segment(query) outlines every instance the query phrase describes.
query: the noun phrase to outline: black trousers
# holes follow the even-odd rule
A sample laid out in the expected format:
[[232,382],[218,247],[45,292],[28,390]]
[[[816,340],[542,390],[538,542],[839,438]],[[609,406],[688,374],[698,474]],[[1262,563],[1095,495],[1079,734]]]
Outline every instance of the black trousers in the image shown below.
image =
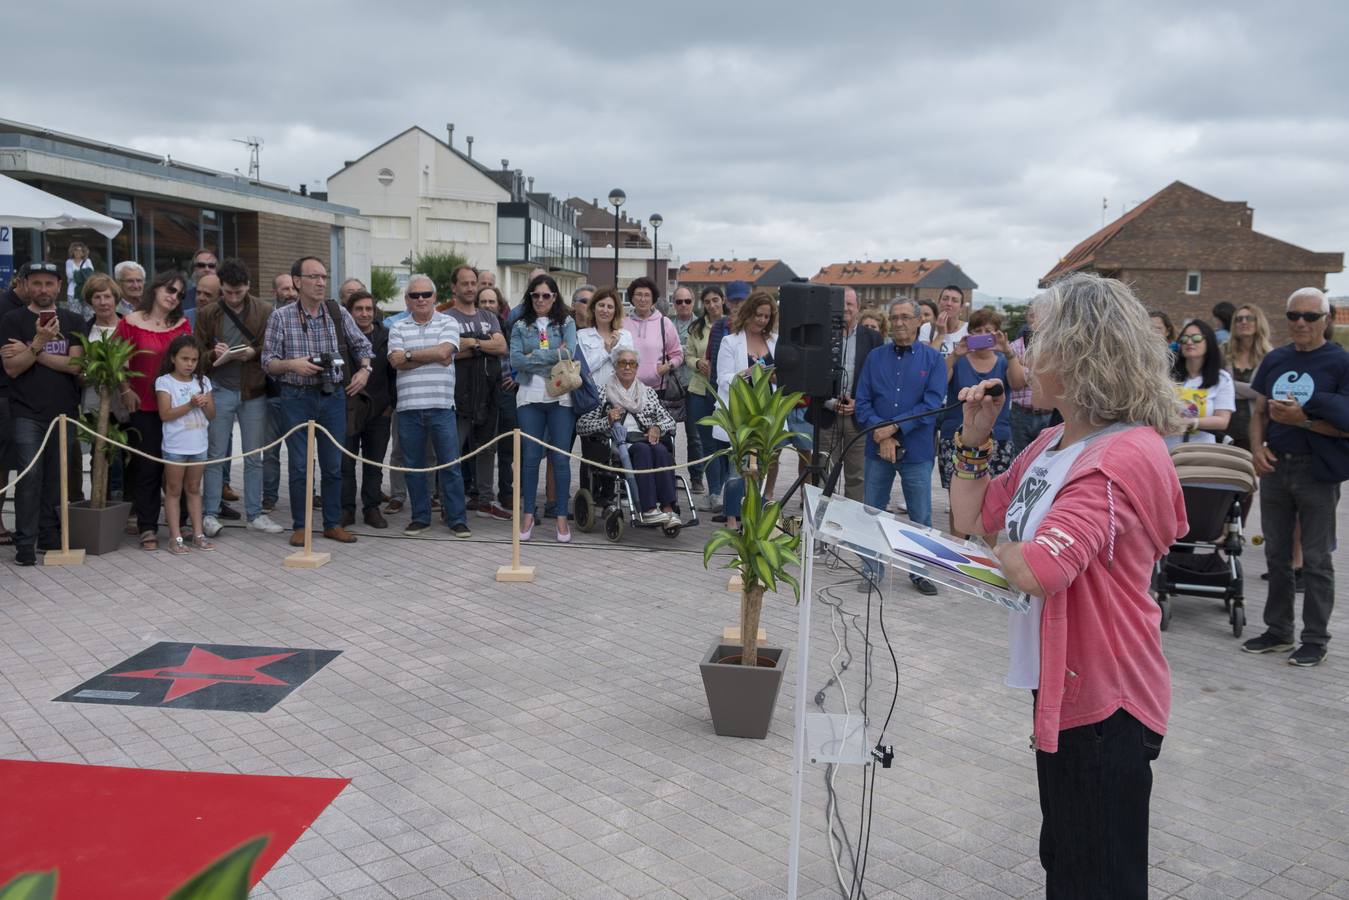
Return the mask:
[[1163,739],[1121,708],[1102,722],[1061,731],[1058,753],[1036,752],[1036,766],[1043,820],[1040,838],[1040,858],[1046,873],[1046,897],[1051,900],[1144,900],[1148,895],[1148,841],[1150,796],[1152,784],[1151,762],[1158,757]]
[[[369,419],[362,431],[346,437],[347,449],[368,459],[383,462],[390,441],[391,415],[385,414]],[[378,508],[381,502],[383,470],[377,465],[365,462],[361,465],[362,473],[360,488],[361,506],[362,511]],[[342,471],[342,510],[354,514],[357,491],[357,462],[343,454]]]
[[[134,463],[131,467],[131,498],[139,532],[157,531],[161,507],[163,464],[133,455]],[[162,423],[157,411],[138,410],[132,413],[129,424],[132,429],[130,444],[143,452],[155,457],[162,457]]]

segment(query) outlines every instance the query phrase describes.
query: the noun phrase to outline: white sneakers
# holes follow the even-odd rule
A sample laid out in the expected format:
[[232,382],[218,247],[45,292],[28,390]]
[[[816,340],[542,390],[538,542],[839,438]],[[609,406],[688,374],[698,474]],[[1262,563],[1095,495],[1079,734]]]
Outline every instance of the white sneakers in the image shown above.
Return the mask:
[[219,534],[223,527],[221,523],[217,517],[208,515],[203,518],[203,529],[207,537],[214,538]]
[[[270,534],[280,533],[285,530],[282,526],[270,519],[268,515],[264,513],[251,520],[248,525],[248,529]],[[215,521],[208,517],[206,527],[208,535],[214,536],[209,523]],[[215,529],[219,530],[218,522]]]

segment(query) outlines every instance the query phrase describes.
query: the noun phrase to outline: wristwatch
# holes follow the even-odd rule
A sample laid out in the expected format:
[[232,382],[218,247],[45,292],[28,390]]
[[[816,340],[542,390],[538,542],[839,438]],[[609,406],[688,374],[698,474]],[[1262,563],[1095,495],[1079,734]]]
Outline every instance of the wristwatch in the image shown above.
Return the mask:
[[411,362],[413,358],[413,351],[409,349],[404,349],[404,362]]
[[1300,423],[1300,427],[1301,427],[1307,430],[1311,430],[1313,426],[1314,422],[1310,418],[1306,418]]

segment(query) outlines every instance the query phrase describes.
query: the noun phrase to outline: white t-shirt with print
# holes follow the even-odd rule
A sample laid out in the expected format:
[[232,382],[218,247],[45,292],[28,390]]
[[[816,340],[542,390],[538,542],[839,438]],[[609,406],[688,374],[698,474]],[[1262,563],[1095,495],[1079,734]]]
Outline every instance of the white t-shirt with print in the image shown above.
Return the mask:
[[[1065,482],[1073,464],[1089,444],[1103,436],[1131,427],[1127,425],[1113,425],[1099,431],[1062,450],[1058,449],[1058,439],[1047,447],[1024,471],[1020,482],[1006,513],[1005,522],[1009,541],[1020,542],[1033,540],[1059,491]],[[1044,598],[1031,596],[1029,609],[1025,612],[1010,612],[1008,621],[1009,665],[1005,682],[1009,687],[1021,689],[1038,689],[1040,680],[1040,637]]]
[[[177,419],[164,422],[162,428],[162,448],[164,452],[185,455],[193,455],[207,452],[209,420],[202,409],[193,409]],[[172,373],[157,377],[155,384],[156,393],[168,393],[171,407],[178,407],[189,401],[193,396],[211,392],[212,386],[209,378],[203,376],[200,381],[195,377],[186,382],[180,381]]]
[[[1202,376],[1192,376],[1177,387],[1177,394],[1188,421],[1213,415],[1221,411],[1235,412],[1235,386],[1229,371],[1220,368],[1218,383],[1210,388],[1201,388]],[[1216,443],[1217,438],[1214,432],[1200,431],[1187,436],[1183,434],[1167,436],[1166,442],[1169,449],[1183,443]]]
[[[952,353],[956,344],[968,335],[968,323],[961,323],[961,327],[954,332],[943,335],[940,344],[936,349],[945,357]],[[926,323],[920,327],[918,338],[920,342],[930,343],[934,324]]]

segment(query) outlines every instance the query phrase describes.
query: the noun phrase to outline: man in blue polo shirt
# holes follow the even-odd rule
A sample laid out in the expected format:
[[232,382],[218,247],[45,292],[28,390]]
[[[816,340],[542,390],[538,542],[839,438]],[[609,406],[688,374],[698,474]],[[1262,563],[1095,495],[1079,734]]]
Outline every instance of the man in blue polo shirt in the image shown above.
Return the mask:
[[[899,476],[910,521],[922,525],[931,526],[931,478],[935,455],[935,415],[918,418],[896,425],[882,423],[940,408],[947,389],[947,369],[941,353],[916,339],[921,320],[915,301],[897,300],[890,304],[888,315],[893,345],[879,347],[867,355],[855,392],[855,416],[859,430],[881,425],[868,435],[864,471],[864,503],[882,511],[888,505],[895,476]],[[859,591],[866,592],[880,578],[880,566],[867,560]],[[910,575],[914,585],[922,594],[935,595],[938,589],[925,577]]]
[[1292,294],[1285,305],[1291,343],[1267,353],[1250,384],[1256,395],[1252,403],[1250,438],[1255,469],[1260,478],[1259,494],[1269,577],[1268,596],[1264,611],[1265,633],[1244,643],[1242,649],[1255,654],[1293,650],[1295,577],[1291,566],[1295,524],[1301,525],[1304,593],[1300,646],[1287,658],[1292,666],[1317,666],[1325,657],[1329,639],[1328,624],[1335,597],[1332,554],[1340,483],[1349,477],[1349,352],[1325,339],[1326,317],[1331,310],[1326,295],[1316,288],[1302,288]]

